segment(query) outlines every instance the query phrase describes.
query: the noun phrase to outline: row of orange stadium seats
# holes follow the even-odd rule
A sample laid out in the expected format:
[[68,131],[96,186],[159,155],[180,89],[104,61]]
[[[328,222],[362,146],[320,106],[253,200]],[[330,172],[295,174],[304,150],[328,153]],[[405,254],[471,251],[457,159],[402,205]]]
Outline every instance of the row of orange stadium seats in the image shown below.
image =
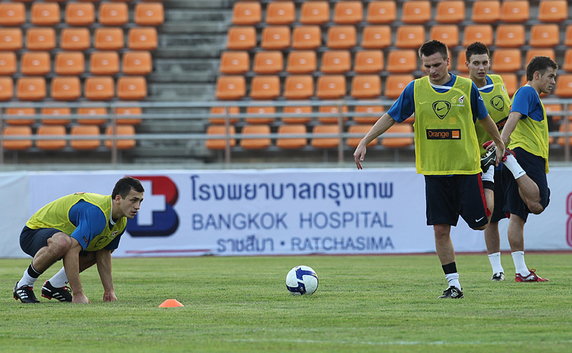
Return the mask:
[[[320,135],[340,135],[342,132],[337,124],[326,124],[314,126],[311,131],[311,135],[307,137],[299,136],[288,137],[285,135],[304,135],[308,134],[306,126],[299,124],[282,125],[278,128],[276,140],[276,146],[285,149],[297,149],[309,146],[322,149],[337,148],[341,140],[339,136],[317,137]],[[383,136],[381,140],[381,145],[385,147],[398,148],[409,147],[413,146],[413,136],[406,136],[413,133],[411,124],[394,124]],[[232,137],[228,139],[229,147],[236,147],[236,139],[232,136],[236,134],[235,126],[228,127],[213,125],[207,128],[207,135],[225,135],[218,138],[206,139],[206,148],[216,150],[225,149],[228,141],[223,137]],[[252,137],[241,137],[239,144],[244,149],[264,149],[269,148],[272,144],[271,138],[267,137],[254,138]],[[371,125],[353,125],[348,128],[347,133],[356,135],[358,137],[350,137],[344,138],[346,145],[355,148],[361,139],[371,127]],[[242,128],[241,134],[246,135],[269,135],[271,132],[269,125],[247,125]],[[374,139],[368,146],[372,146],[378,144],[378,139]],[[392,137],[393,134],[399,134],[399,136]],[[308,145],[308,138],[311,140]]]
[[[69,2],[65,6],[64,17],[65,23],[72,26],[87,26],[95,23],[96,13],[99,24],[114,26],[123,25],[128,24],[130,15],[128,5],[124,3],[102,2],[98,7],[97,12],[93,3]],[[31,6],[29,13],[29,22],[35,25],[49,26],[61,23],[61,11],[60,7],[57,3],[43,2],[34,2]],[[139,25],[150,26],[156,26],[164,23],[164,11],[162,3],[159,2],[155,3],[137,3],[132,14],[134,22]],[[20,26],[27,23],[27,17],[25,5],[21,3],[11,2],[0,3],[0,26]]]
[[[93,35],[93,47],[102,50],[116,50],[123,49],[127,41],[127,48],[135,50],[153,50],[157,48],[158,43],[157,30],[153,27],[136,27],[128,29],[125,35],[123,28],[113,27],[101,27],[95,29]],[[85,50],[92,47],[92,37],[88,28],[63,28],[59,36],[59,47],[56,43],[56,29],[47,27],[33,27],[26,30],[25,41],[27,50],[51,50],[57,48],[69,50]],[[0,50],[19,50],[24,48],[24,38],[22,28],[0,28]]]
[[[148,75],[152,70],[152,59],[151,54],[147,51],[128,51],[123,53],[121,61],[121,71],[120,66],[119,52],[113,51],[94,51],[89,54],[89,64],[87,72],[97,75],[112,75],[121,72],[128,75]],[[37,51],[27,51],[22,54],[18,60],[14,52],[0,52],[0,75],[11,75],[17,72],[18,61],[20,68],[20,73],[27,75],[45,75],[52,72],[52,60],[49,52]],[[59,75],[78,75],[86,72],[86,65],[84,53],[79,51],[73,52],[59,52],[55,55],[53,71]]]
[[[269,26],[262,29],[260,44],[257,44],[257,35],[255,27],[232,27],[228,29],[227,48],[234,50],[249,50],[258,46],[264,49],[272,50],[295,49],[316,49],[324,45],[332,49],[348,49],[358,45],[358,34],[355,26],[347,25],[332,26],[327,29],[326,44],[322,40],[321,27],[313,25],[295,26],[292,31],[289,26]],[[430,39],[437,39],[449,46],[466,45],[476,41],[480,41],[487,45],[495,45],[501,47],[520,47],[527,44],[527,34],[529,35],[528,44],[535,47],[551,47],[560,44],[560,27],[556,24],[535,24],[528,30],[522,24],[500,24],[494,31],[492,25],[482,24],[480,25],[469,25],[464,28],[461,41],[460,27],[453,25],[439,25],[431,26],[428,34]],[[359,45],[364,48],[375,49],[382,49],[394,45],[399,48],[417,48],[427,40],[426,25],[408,25],[398,27],[393,41],[391,27],[386,25],[372,25],[364,27]],[[565,42],[566,46],[572,44],[572,24],[566,28]]]
[[[147,96],[147,86],[145,78],[140,76],[124,76],[117,79],[117,88],[112,77],[102,76],[92,76],[85,79],[83,93],[82,97],[81,82],[80,78],[73,76],[61,76],[51,79],[50,93],[50,97],[55,100],[68,101],[75,100],[84,97],[90,100],[110,100],[116,97],[123,100],[141,100]],[[8,77],[0,77],[0,101],[7,101],[13,99],[25,101],[38,101],[48,98],[46,84],[46,79],[42,77],[22,77],[17,80],[17,88],[14,95],[14,84],[12,78]]]
[[[6,123],[10,125],[34,125],[36,122],[36,118],[31,116],[36,115],[36,109],[32,107],[11,107],[5,109],[4,114]],[[76,109],[76,122],[80,124],[97,125],[102,125],[111,121],[106,118],[97,118],[108,114],[106,107],[81,107]],[[56,116],[60,117],[71,116],[73,110],[69,107],[44,107],[39,110],[41,124],[47,124],[66,125],[71,123],[71,118],[66,118],[56,119],[43,117],[46,116]],[[117,116],[114,120],[116,124],[125,124],[136,125],[141,123],[141,118],[137,117],[141,115],[141,107],[117,107],[112,112]]]
[[[369,23],[391,23],[398,20],[398,13],[402,14],[399,19],[402,23],[425,23],[431,20],[441,23],[459,23],[466,20],[478,23],[492,23],[497,21],[510,22],[523,22],[530,19],[530,6],[529,1],[502,1],[498,0],[473,2],[470,12],[470,17],[466,18],[465,1],[441,1],[436,4],[433,18],[431,0],[401,2],[391,1],[372,1],[367,4],[366,14],[364,18],[364,4],[360,1],[343,1],[333,3],[332,21],[337,24],[355,24],[364,20]],[[305,24],[324,24],[330,21],[330,3],[326,1],[310,1],[302,3],[299,9],[299,22]],[[282,1],[268,3],[265,10],[265,24],[289,24],[296,21],[296,7],[293,1]],[[235,3],[233,10],[232,23],[240,25],[251,25],[261,23],[263,19],[262,3],[247,1],[240,1]],[[538,20],[542,22],[561,22],[567,18],[567,2],[563,0],[543,0],[538,6]]]
[[[75,150],[94,150],[100,148],[102,140],[98,139],[101,134],[99,127],[92,125],[78,125],[72,127],[68,135],[64,126],[58,125],[41,125],[35,134],[37,136],[53,137],[50,139],[41,139],[35,140],[35,145],[38,149],[45,150],[60,150],[65,148],[68,143],[66,139],[57,139],[57,137],[65,137],[66,135],[79,138],[69,140],[70,147]],[[3,131],[3,148],[7,150],[28,150],[33,147],[34,141],[30,139],[21,139],[23,137],[31,137],[33,134],[31,127],[27,126],[6,126]],[[117,136],[115,144],[116,148],[121,149],[130,149],[135,147],[135,128],[131,125],[117,125],[116,127],[108,126],[104,132],[105,136]],[[104,146],[108,148],[112,148],[114,141],[108,138],[104,140]],[[20,139],[5,139],[8,137],[19,137]]]

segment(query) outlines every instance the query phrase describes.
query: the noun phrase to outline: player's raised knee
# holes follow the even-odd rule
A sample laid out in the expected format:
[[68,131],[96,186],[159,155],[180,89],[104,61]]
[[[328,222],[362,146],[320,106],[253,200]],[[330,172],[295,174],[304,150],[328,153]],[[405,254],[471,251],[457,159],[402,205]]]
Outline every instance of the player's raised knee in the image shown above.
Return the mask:
[[48,240],[48,246],[53,252],[58,254],[62,256],[70,249],[72,245],[72,241],[70,237],[64,233],[60,232],[55,234],[50,238]]

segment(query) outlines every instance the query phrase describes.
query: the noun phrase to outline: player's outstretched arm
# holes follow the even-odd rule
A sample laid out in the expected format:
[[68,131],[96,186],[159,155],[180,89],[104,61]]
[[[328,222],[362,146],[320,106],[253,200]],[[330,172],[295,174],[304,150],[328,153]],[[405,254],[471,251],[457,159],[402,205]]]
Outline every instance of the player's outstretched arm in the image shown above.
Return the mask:
[[112,277],[112,268],[111,255],[112,251],[105,249],[103,249],[96,252],[96,260],[98,272],[99,274],[104,291],[103,297],[103,301],[109,302],[118,300],[115,294]]
[[353,154],[357,169],[363,169],[362,162],[364,161],[368,144],[373,140],[383,133],[392,126],[395,122],[391,116],[385,113],[377,121],[368,132],[360,142],[356,148]]
[[89,299],[85,296],[80,279],[79,273],[79,255],[82,248],[76,239],[72,237],[72,245],[70,249],[66,252],[63,258],[64,266],[67,277],[73,293],[72,299],[72,303],[81,303],[85,304],[89,303]]

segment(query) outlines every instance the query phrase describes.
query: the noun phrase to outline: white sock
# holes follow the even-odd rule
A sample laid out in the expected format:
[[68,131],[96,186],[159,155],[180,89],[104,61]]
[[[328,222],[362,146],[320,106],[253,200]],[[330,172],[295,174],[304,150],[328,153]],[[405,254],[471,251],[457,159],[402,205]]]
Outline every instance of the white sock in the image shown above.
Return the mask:
[[482,181],[488,181],[494,183],[494,166],[491,165],[486,172],[482,173]]
[[28,286],[33,287],[35,282],[37,279],[38,278],[31,277],[29,274],[27,269],[26,268],[22,277],[18,283],[17,286],[19,288],[23,286]]
[[493,274],[501,272],[505,273],[504,272],[504,270],[501,264],[501,254],[502,253],[498,252],[497,253],[493,253],[488,255],[489,262],[490,262]]
[[62,267],[58,272],[49,279],[49,281],[53,287],[59,288],[64,287],[68,283],[68,279],[64,268]]
[[445,275],[446,278],[450,287],[453,286],[459,289],[460,290],[462,289],[459,280],[459,274],[457,273],[450,273]]
[[510,170],[513,175],[515,179],[517,179],[521,177],[526,174],[526,173],[512,154],[509,154],[504,162],[504,165]]
[[516,251],[511,253],[515,267],[515,271],[520,274],[524,277],[528,276],[530,273],[527,266],[526,266],[524,258],[524,251]]

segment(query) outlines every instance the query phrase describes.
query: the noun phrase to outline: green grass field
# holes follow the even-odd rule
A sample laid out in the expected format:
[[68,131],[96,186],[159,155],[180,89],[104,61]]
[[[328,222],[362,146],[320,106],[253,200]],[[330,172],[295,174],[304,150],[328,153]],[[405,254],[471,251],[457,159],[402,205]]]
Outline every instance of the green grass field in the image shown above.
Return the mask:
[[[0,259],[1,302],[0,352],[231,352],[511,352],[570,352],[572,348],[572,253],[564,254],[527,254],[527,265],[539,268],[539,274],[551,279],[546,283],[515,283],[510,274],[504,282],[491,282],[487,257],[483,254],[458,256],[457,261],[466,298],[458,300],[436,300],[447,285],[435,255],[401,256],[227,257],[114,259],[114,277],[118,303],[102,303],[102,290],[95,267],[82,274],[85,290],[92,303],[88,305],[61,303],[40,298],[41,304],[25,305],[12,299],[12,286],[29,263],[27,259]],[[285,289],[284,278],[289,268],[302,264],[313,267],[319,275],[320,287],[313,296],[292,296]],[[162,300],[175,298],[186,306],[178,308],[157,308]],[[38,297],[40,285],[60,267],[58,263],[41,277],[35,290]],[[509,274],[514,271],[510,255],[503,254],[503,265]]]

